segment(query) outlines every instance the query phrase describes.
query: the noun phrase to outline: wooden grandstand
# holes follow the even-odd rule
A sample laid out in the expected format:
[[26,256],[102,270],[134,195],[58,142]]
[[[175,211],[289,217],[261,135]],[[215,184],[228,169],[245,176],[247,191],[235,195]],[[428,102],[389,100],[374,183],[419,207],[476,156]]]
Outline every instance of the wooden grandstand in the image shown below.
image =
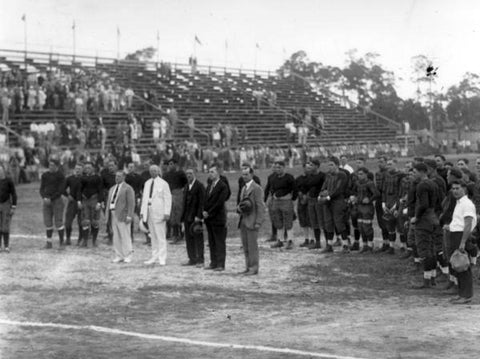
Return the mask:
[[[189,65],[170,64],[170,73],[165,73],[157,63],[128,61],[106,58],[31,52],[26,55],[20,51],[0,50],[0,66],[2,70],[15,69],[22,72],[35,73],[47,72],[54,69],[59,69],[66,73],[82,70],[106,76],[123,88],[131,87],[138,96],[147,90],[156,93],[156,106],[146,106],[141,97],[136,96],[133,105],[133,111],[146,119],[147,127],[146,132],[136,147],[140,154],[145,154],[154,146],[150,124],[154,118],[159,118],[164,110],[174,107],[177,111],[180,119],[176,134],[175,141],[181,141],[188,138],[187,117],[194,116],[197,132],[196,138],[203,146],[208,143],[212,127],[218,123],[229,124],[242,128],[247,128],[248,138],[246,145],[287,146],[285,124],[294,109],[310,107],[313,117],[323,113],[325,124],[321,137],[309,137],[308,142],[325,146],[344,144],[359,144],[395,142],[399,127],[394,123],[377,118],[373,118],[357,108],[346,108],[324,94],[318,92],[307,82],[294,77],[282,78],[275,73],[235,69],[198,66],[194,72]],[[13,115],[11,128],[18,132],[28,128],[31,122],[39,122],[52,119],[58,121],[75,119],[73,111],[53,110],[29,111]],[[98,113],[92,117],[101,115],[109,136],[107,143],[114,139],[115,127],[119,121],[127,119],[127,111]],[[275,92],[277,98],[274,107],[262,101],[260,109],[253,92],[257,90],[266,90]]]

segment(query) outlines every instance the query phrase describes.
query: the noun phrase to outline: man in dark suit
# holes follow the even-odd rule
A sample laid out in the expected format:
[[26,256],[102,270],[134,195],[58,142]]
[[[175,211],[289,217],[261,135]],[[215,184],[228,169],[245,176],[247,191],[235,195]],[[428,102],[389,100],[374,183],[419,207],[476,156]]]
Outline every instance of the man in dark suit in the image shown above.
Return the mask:
[[202,214],[205,197],[205,188],[203,184],[196,179],[195,173],[195,169],[189,168],[185,171],[188,183],[185,185],[183,199],[184,199],[182,221],[184,224],[185,231],[186,247],[189,260],[182,265],[197,265],[197,267],[203,266],[204,260],[204,244],[203,233],[195,233],[192,228],[194,223],[202,223]]
[[243,168],[242,175],[245,184],[241,191],[240,200],[237,210],[240,214],[240,224],[239,224],[246,265],[246,270],[240,274],[249,275],[254,275],[258,274],[259,266],[259,261],[258,244],[257,240],[259,230],[265,218],[265,205],[263,199],[263,189],[253,179],[253,168]]
[[203,215],[207,229],[210,252],[210,265],[205,269],[211,269],[217,271],[223,271],[225,268],[227,225],[227,219],[225,203],[230,195],[229,190],[225,182],[220,179],[220,175],[217,166],[212,166],[209,170],[209,176],[210,182],[207,188],[206,198],[204,206]]

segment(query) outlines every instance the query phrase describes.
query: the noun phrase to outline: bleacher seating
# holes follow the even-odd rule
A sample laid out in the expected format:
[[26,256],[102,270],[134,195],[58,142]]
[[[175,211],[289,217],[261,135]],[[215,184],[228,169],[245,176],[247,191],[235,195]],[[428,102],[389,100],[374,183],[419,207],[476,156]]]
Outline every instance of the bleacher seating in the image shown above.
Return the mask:
[[[315,91],[308,83],[286,78],[263,72],[248,72],[239,70],[199,67],[194,74],[188,66],[171,65],[171,76],[160,72],[157,64],[100,58],[78,57],[74,60],[71,56],[31,53],[25,61],[24,52],[0,51],[0,69],[17,69],[24,70],[26,65],[30,73],[45,72],[53,68],[58,68],[67,73],[79,68],[108,76],[114,82],[124,88],[130,87],[140,96],[145,91],[150,91],[156,94],[155,104],[164,110],[174,107],[177,111],[181,121],[176,132],[176,140],[188,139],[188,129],[186,121],[190,115],[194,117],[196,126],[200,131],[196,137],[201,144],[206,144],[212,127],[218,123],[230,124],[239,128],[247,128],[248,134],[247,144],[286,145],[286,130],[284,126],[289,113],[296,108],[311,108],[313,117],[323,113],[325,124],[323,135],[318,138],[309,138],[309,143],[336,144],[369,143],[395,141],[396,129],[385,124],[375,121],[356,110],[343,107]],[[75,119],[73,111],[57,111],[47,110],[27,112],[15,115],[12,121],[14,129],[19,132],[33,121]],[[151,108],[144,112],[144,103],[137,98],[133,102],[133,111],[146,119],[147,126],[146,133],[136,148],[142,155],[153,146],[150,124],[154,118],[158,118],[163,114],[158,110]],[[119,120],[127,119],[127,111],[119,111],[101,114],[109,136],[107,143],[114,139],[115,127]],[[266,90],[275,92],[277,97],[275,106],[270,106],[265,102],[257,110],[257,101],[253,94],[254,90]]]

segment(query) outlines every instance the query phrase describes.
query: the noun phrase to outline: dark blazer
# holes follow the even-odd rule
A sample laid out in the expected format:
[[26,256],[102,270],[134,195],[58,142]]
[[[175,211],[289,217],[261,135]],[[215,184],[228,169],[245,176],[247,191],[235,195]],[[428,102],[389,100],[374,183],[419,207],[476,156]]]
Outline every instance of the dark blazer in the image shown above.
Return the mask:
[[184,188],[184,204],[183,208],[182,221],[187,222],[193,222],[196,216],[202,220],[203,216],[202,214],[205,198],[205,188],[203,184],[196,179],[193,185],[191,190],[189,190],[189,183]]
[[227,216],[225,203],[230,195],[229,189],[223,180],[219,180],[210,194],[210,190],[212,183],[209,184],[206,191],[206,198],[204,206],[204,211],[208,212],[208,218],[204,219],[207,224],[218,226],[222,226],[226,225]]

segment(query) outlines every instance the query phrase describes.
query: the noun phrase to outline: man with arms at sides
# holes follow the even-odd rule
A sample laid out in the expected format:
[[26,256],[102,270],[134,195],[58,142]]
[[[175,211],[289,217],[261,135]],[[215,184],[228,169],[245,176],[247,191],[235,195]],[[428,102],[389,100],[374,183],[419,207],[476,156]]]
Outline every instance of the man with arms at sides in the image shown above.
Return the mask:
[[182,265],[197,265],[197,267],[203,266],[204,260],[204,240],[203,233],[196,233],[193,229],[194,223],[198,223],[203,226],[202,220],[203,216],[202,214],[205,198],[205,188],[203,184],[196,179],[196,170],[193,168],[187,168],[185,173],[188,181],[187,185],[184,188],[184,201],[182,219],[183,224],[184,222],[186,245],[187,253],[189,260]]
[[[467,187],[464,181],[458,180],[451,181],[451,190],[457,201],[455,206],[450,224],[443,226],[447,231],[448,255],[449,260],[456,248],[463,252],[467,252],[472,258],[472,254],[476,254],[476,249],[472,242],[470,237],[473,230],[477,224],[477,216],[474,204],[467,196]],[[473,283],[472,268],[471,264],[466,271],[460,273],[455,271],[450,267],[450,273],[455,278],[458,285],[458,297],[451,301],[455,304],[465,304],[470,303],[473,297]]]
[[373,241],[374,237],[373,220],[375,212],[374,205],[374,201],[379,197],[379,193],[374,184],[372,179],[369,176],[369,170],[365,167],[359,167],[356,172],[356,176],[357,178],[353,186],[351,201],[356,207],[358,222],[358,226],[363,243],[363,246],[360,253],[371,252],[373,251]]
[[[108,194],[111,187],[115,185],[115,176],[117,169],[117,164],[114,159],[111,159],[107,162],[107,166],[100,171],[100,175],[102,182],[102,197],[105,198]],[[111,223],[107,222],[106,226],[106,230],[108,239],[108,244],[112,244],[112,236]],[[106,211],[109,208],[105,208]]]
[[381,195],[383,217],[382,219],[388,233],[388,238],[383,240],[383,244],[379,251],[380,252],[386,252],[391,255],[395,253],[394,245],[396,241],[396,236],[398,216],[398,210],[400,202],[400,186],[401,180],[404,175],[396,169],[396,161],[392,159],[389,159],[386,164],[386,170],[384,174],[383,187],[380,189]]
[[65,177],[59,170],[59,163],[55,160],[49,160],[49,170],[43,174],[41,178],[40,194],[43,199],[43,216],[47,239],[45,249],[52,249],[52,238],[54,226],[57,228],[60,242],[60,248],[64,248],[64,232],[63,217],[64,203],[62,197],[65,185]]
[[[300,245],[300,247],[308,247],[310,244],[311,230],[310,220],[308,214],[308,199],[307,195],[309,188],[309,178],[312,177],[312,170],[308,162],[303,165],[304,172],[295,178],[295,184],[298,191],[297,212],[298,220],[300,228],[303,230],[305,240],[303,244]],[[293,247],[290,242],[285,249],[292,249]],[[314,243],[313,238],[311,243]]]
[[157,262],[162,266],[166,265],[167,253],[166,230],[166,223],[170,216],[172,201],[170,189],[167,182],[160,177],[160,168],[156,165],[151,165],[150,170],[151,178],[145,182],[142,199],[140,215],[140,220],[147,224],[151,238],[152,256],[148,261],[144,262],[147,265],[151,265]]
[[[382,204],[382,190],[384,187],[384,183],[386,175],[387,169],[386,164],[387,166],[387,159],[384,155],[378,158],[378,166],[379,170],[375,174],[375,178],[374,182],[378,191],[380,192],[380,197],[376,200],[375,204],[375,208],[378,225],[380,227],[383,241],[383,243],[389,243],[389,236],[387,227],[383,218],[384,216],[384,212]],[[385,244],[385,248],[383,245],[384,251],[389,249]]]
[[14,183],[11,178],[6,177],[4,166],[0,164],[0,251],[2,251],[2,237],[5,252],[8,253],[10,252],[9,242],[10,230],[11,216],[13,215],[16,208],[17,201],[17,197]]
[[[288,231],[292,229],[294,217],[294,208],[293,203],[297,198],[298,194],[294,177],[289,173],[285,172],[285,161],[276,161],[274,165],[276,168],[277,175],[271,179],[272,204],[272,218],[274,226],[279,230],[284,230],[284,240],[290,248],[293,244],[292,240],[288,238]],[[278,239],[277,242],[270,247],[273,248],[278,248],[283,247],[283,243]]]
[[308,185],[307,200],[309,221],[314,233],[315,242],[310,244],[308,248],[311,249],[317,249],[321,248],[320,238],[321,240],[321,230],[324,229],[323,216],[323,204],[320,204],[317,199],[325,180],[325,174],[320,171],[320,161],[316,159],[313,159],[307,162],[307,166],[311,171],[311,175],[309,178]]
[[[243,274],[248,275],[254,275],[258,274],[259,268],[259,256],[257,239],[259,230],[265,218],[265,206],[263,200],[264,195],[261,186],[253,181],[253,168],[245,168],[241,171],[246,185],[242,189],[240,204],[236,207],[240,215],[240,228],[242,243],[246,264],[246,268]],[[242,204],[247,201],[250,202],[246,205]]]
[[[272,172],[267,178],[267,182],[266,186],[264,190],[264,201],[266,204],[271,224],[271,231],[272,233],[270,237],[267,241],[270,242],[278,242],[277,229],[274,225],[273,219],[272,204],[273,199],[272,184],[273,180],[277,175],[277,168],[274,163],[272,167]],[[240,191],[239,194],[240,196]]]
[[77,243],[79,245],[82,237],[82,233],[81,214],[80,210],[78,206],[78,200],[76,197],[78,193],[81,183],[81,179],[83,170],[83,166],[79,163],[74,167],[74,173],[66,178],[66,182],[65,193],[64,193],[67,198],[67,207],[65,217],[66,245],[70,245],[71,241],[72,225],[75,218],[77,216],[77,221],[79,233],[79,237]]
[[94,173],[94,168],[92,162],[86,162],[84,166],[84,174],[81,179],[81,182],[78,193],[76,197],[78,206],[82,213],[82,241],[81,246],[86,247],[88,246],[88,239],[91,230],[92,238],[92,243],[95,248],[99,229],[100,211],[104,201],[102,182],[102,180],[100,176]]
[[433,243],[433,238],[435,226],[439,224],[439,220],[435,213],[436,195],[436,186],[433,181],[429,179],[427,174],[428,170],[424,163],[418,163],[414,165],[414,173],[419,182],[416,187],[415,213],[414,217],[410,220],[415,226],[415,240],[419,258],[423,259],[424,277],[423,285],[417,286],[414,289],[424,289],[431,288],[432,282],[433,272],[436,272],[436,268],[437,264],[434,252]]
[[206,198],[204,206],[203,215],[207,229],[210,254],[210,265],[204,269],[211,269],[217,271],[223,271],[225,267],[226,250],[227,222],[226,209],[225,204],[230,194],[227,185],[220,179],[220,175],[216,166],[212,166],[209,170],[209,183],[206,192]]
[[324,253],[329,253],[333,252],[333,240],[335,231],[341,235],[344,254],[349,252],[348,239],[348,233],[346,221],[346,206],[345,197],[347,193],[348,177],[346,173],[339,168],[340,163],[337,157],[331,156],[327,162],[327,175],[323,184],[322,189],[319,194],[318,200],[323,206],[323,221],[325,225],[326,238],[327,244]]
[[173,158],[167,161],[167,171],[164,173],[163,178],[169,185],[172,196],[172,208],[170,218],[167,225],[170,226],[170,232],[172,240],[171,244],[177,244],[182,240],[181,219],[183,211],[184,197],[183,199],[184,192],[184,188],[188,181],[184,171],[177,168],[177,160]]
[[130,225],[133,219],[135,204],[135,196],[133,188],[125,182],[125,173],[122,171],[116,171],[116,185],[111,188],[108,195],[106,215],[106,221],[110,220],[113,236],[113,245],[116,256],[113,260],[113,263],[123,262],[127,263],[131,262],[132,244],[130,232],[131,229]]
[[[133,188],[135,196],[135,207],[134,212],[139,216],[141,196],[143,188],[144,181],[141,175],[135,171],[135,165],[132,161],[127,164],[125,182]],[[134,222],[132,219],[131,224],[131,239],[133,243],[134,237]]]

